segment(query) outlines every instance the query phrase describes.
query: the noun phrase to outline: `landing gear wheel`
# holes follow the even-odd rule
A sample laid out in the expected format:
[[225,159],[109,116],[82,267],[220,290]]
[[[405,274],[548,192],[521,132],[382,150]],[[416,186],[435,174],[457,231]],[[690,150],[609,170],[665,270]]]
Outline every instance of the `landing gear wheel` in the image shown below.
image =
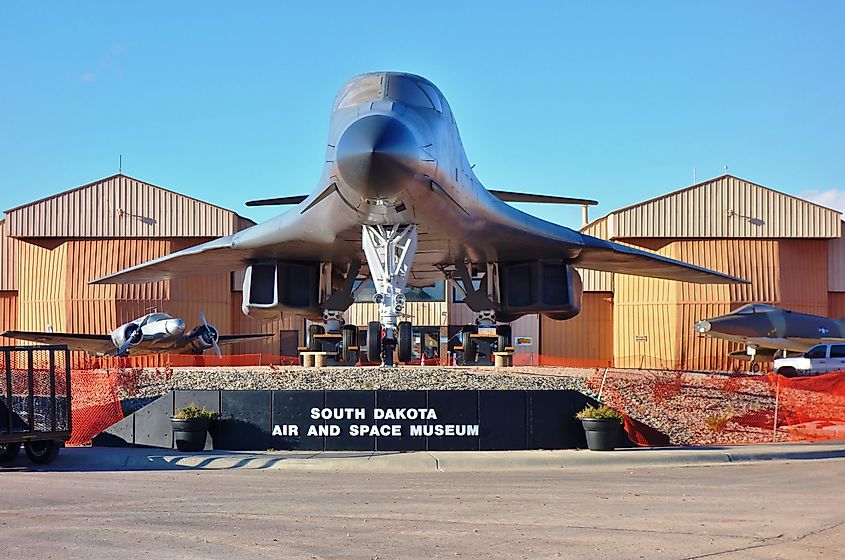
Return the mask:
[[752,363],[750,367],[750,371],[754,373],[759,373],[760,371],[760,364],[756,363]]
[[506,347],[511,346],[512,340],[512,330],[510,325],[503,324],[496,327],[497,337],[497,352],[504,352]]
[[27,456],[32,463],[37,464],[47,464],[53,461],[57,456],[59,452],[60,446],[59,442],[52,440],[41,440],[37,441],[32,441],[24,443],[24,449]]
[[475,340],[471,335],[477,333],[477,327],[471,325],[467,325],[462,328],[461,337],[461,341],[463,348],[463,359],[464,365],[470,365],[475,363],[477,358],[477,349]]
[[398,339],[397,343],[398,357],[398,361],[407,363],[411,361],[412,357],[413,338],[412,325],[409,321],[398,322]]
[[0,464],[5,464],[10,463],[16,459],[20,451],[21,443],[19,442],[11,442],[4,444],[0,444]]
[[308,341],[307,345],[310,352],[316,352],[321,350],[319,342],[315,335],[325,334],[325,328],[321,325],[313,324],[308,327]]
[[341,357],[343,362],[350,362],[353,358],[353,351],[349,349],[357,345],[357,338],[358,334],[357,327],[353,325],[344,325],[341,330]]
[[381,362],[381,324],[377,321],[368,322],[367,333],[367,358],[369,362]]

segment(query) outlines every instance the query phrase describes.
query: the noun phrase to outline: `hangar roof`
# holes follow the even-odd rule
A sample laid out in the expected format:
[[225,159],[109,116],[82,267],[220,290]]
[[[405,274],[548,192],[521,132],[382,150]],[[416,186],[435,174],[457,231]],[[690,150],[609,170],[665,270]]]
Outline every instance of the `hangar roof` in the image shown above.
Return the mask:
[[727,174],[679,190],[614,211],[586,226],[582,231],[595,228],[601,220],[606,220],[606,239],[661,238],[818,238],[827,239],[840,237],[840,212]]
[[6,235],[17,238],[147,238],[216,237],[229,235],[255,223],[231,211],[122,174],[117,174],[6,211]]

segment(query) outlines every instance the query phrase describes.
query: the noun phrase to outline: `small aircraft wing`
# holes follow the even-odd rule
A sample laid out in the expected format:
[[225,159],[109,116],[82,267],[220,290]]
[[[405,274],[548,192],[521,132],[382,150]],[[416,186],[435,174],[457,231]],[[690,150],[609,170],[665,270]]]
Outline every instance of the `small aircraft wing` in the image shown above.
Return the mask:
[[244,341],[253,340],[272,337],[275,334],[247,334],[243,335],[223,335],[219,336],[218,341],[218,345],[232,344]]
[[104,355],[117,349],[115,347],[110,335],[59,333],[33,332],[23,331],[5,331],[0,336],[44,344],[57,345],[67,345],[70,350],[77,351],[84,351],[91,354]]
[[751,283],[747,280],[690,264],[625,245],[582,234],[584,246],[579,255],[572,264],[577,267],[610,272],[698,283],[719,284]]

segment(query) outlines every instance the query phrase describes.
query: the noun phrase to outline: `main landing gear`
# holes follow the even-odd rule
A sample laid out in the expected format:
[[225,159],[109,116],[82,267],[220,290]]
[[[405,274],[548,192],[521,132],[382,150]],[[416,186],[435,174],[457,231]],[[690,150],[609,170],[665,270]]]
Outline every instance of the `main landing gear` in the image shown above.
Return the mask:
[[496,325],[494,315],[491,322],[489,315],[484,317],[483,322],[479,322],[481,315],[475,325],[466,325],[462,328],[460,338],[461,345],[455,348],[457,353],[456,358],[458,365],[474,365],[483,366],[494,365],[496,353],[513,353],[511,326],[506,324]]

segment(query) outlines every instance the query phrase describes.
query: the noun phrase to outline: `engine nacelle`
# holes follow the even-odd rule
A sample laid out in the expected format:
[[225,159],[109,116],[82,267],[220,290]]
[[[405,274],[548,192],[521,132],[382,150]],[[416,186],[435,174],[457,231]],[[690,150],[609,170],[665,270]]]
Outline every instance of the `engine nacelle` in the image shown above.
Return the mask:
[[319,319],[321,315],[318,298],[319,278],[319,265],[315,263],[295,263],[280,261],[270,261],[268,262],[256,262],[247,267],[244,278],[242,311],[246,316],[268,319],[276,318],[281,311],[289,312],[312,319]]
[[143,341],[143,334],[141,326],[136,323],[129,322],[123,325],[111,333],[112,341],[116,347],[120,348],[129,340],[129,347],[135,347]]
[[214,346],[219,340],[219,332],[215,326],[202,324],[196,327],[187,335],[190,341],[191,347],[196,351],[201,352]]
[[573,267],[562,262],[541,260],[518,263],[499,264],[500,308],[496,311],[500,321],[510,321],[526,314],[540,313],[556,320],[564,320],[577,316],[581,310],[582,290],[582,283],[579,273]]

